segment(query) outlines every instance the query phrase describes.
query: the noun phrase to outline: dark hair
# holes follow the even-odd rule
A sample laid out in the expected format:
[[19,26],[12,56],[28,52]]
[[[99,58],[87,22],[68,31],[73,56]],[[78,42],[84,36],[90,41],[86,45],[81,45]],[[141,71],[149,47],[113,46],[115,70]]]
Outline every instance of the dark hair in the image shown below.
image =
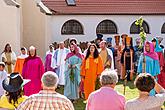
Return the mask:
[[54,47],[53,44],[50,44],[49,47],[50,48]]
[[[21,89],[23,88],[20,89],[16,92],[8,92],[6,96],[9,96],[9,103],[10,103],[14,105],[16,107],[15,103],[16,104],[18,104],[18,100],[21,96],[22,97],[23,90]],[[12,102],[13,102],[14,103],[12,103]]]
[[1,64],[0,65],[1,66],[4,68],[5,68],[5,65]]
[[156,42],[156,39],[154,38],[153,37],[152,42]]
[[24,50],[25,52],[25,48],[23,47],[22,46],[21,51]]
[[[5,47],[2,53],[7,52],[7,46],[11,46],[10,45],[8,42],[5,46]],[[12,52],[12,50],[8,51],[11,52]]]
[[70,43],[74,41],[75,44],[77,44],[77,40],[74,38],[73,37],[70,41]]
[[123,34],[122,33],[121,38],[124,38],[128,36],[127,34]]
[[95,47],[94,55],[94,59],[97,58],[98,58],[99,54],[98,50],[95,44],[92,43],[89,47],[88,46],[87,53],[85,59],[85,60],[89,57],[90,53],[90,47],[93,46]]
[[138,78],[136,78],[134,83],[138,90],[145,92],[150,92],[155,86],[154,76],[153,78],[150,74],[146,73],[141,73],[141,74],[136,77]]

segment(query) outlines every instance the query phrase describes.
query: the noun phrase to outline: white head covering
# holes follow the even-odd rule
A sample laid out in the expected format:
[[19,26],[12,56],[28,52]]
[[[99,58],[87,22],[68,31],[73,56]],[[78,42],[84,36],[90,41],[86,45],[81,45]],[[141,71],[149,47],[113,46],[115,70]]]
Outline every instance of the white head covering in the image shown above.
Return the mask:
[[60,41],[59,44],[64,44],[64,41]]
[[22,58],[23,59],[28,57],[27,53],[27,49],[24,47],[22,48],[24,48],[26,53],[24,54],[23,55],[21,51],[20,57],[19,55],[18,58]]
[[53,49],[52,53],[50,50],[50,48],[46,53],[46,55],[51,54],[55,53],[54,52],[54,48],[52,44],[50,44],[49,47],[51,46]]
[[30,46],[29,49],[30,50],[34,50],[37,49],[33,46]]

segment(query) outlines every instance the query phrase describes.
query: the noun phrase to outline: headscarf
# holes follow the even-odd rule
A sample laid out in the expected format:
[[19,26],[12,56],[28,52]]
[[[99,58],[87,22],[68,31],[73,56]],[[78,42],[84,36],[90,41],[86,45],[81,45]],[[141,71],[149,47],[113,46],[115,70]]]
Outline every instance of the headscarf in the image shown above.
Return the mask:
[[[36,49],[34,46],[30,46],[29,49],[28,54],[29,52],[29,56],[26,58],[25,57],[25,62],[26,62],[31,59],[36,58],[37,54]],[[31,50],[34,49],[35,51],[35,55],[33,56],[31,56],[30,51]]]
[[[148,56],[155,60],[158,60],[158,56],[156,52],[154,51],[154,47],[153,43],[149,42],[148,40],[146,43],[145,41],[144,51],[144,55],[147,56]],[[145,48],[145,47],[148,43],[150,47],[150,52],[147,52]]]
[[158,42],[158,39],[156,38],[155,37],[156,41],[155,52],[162,52],[163,50],[160,46]]
[[24,48],[26,53],[24,54],[23,55],[21,51],[20,57],[19,55],[18,58],[23,58],[23,59],[28,57],[27,53],[27,49],[24,47],[22,48]]
[[[49,45],[49,49],[46,53],[46,57],[49,53],[50,54],[52,55],[54,52],[54,48],[52,44]],[[51,53],[50,48],[51,46],[53,51]]]
[[72,52],[68,53],[65,60],[70,58],[71,57],[75,55],[80,58],[82,59],[83,58],[81,54],[79,53],[79,49],[77,45],[75,44],[71,44],[74,46],[75,52],[76,53]]

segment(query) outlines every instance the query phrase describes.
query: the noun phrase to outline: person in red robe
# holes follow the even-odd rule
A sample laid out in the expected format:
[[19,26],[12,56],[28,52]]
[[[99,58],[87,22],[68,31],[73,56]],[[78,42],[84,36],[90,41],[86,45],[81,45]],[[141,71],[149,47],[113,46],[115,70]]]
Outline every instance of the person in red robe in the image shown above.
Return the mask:
[[160,74],[158,76],[158,82],[164,89],[165,87],[165,60],[163,54],[163,50],[160,46],[157,38],[155,38],[152,40],[152,44],[153,43],[155,48],[155,52],[158,54],[160,67]]
[[24,86],[24,95],[29,96],[33,94],[34,94],[38,93],[41,89],[41,78],[44,72],[44,67],[41,59],[38,55],[37,57],[36,50],[37,49],[33,46],[32,45],[29,49],[29,57],[26,58],[24,63],[23,68],[22,75],[24,79],[29,79],[31,80],[28,84]]

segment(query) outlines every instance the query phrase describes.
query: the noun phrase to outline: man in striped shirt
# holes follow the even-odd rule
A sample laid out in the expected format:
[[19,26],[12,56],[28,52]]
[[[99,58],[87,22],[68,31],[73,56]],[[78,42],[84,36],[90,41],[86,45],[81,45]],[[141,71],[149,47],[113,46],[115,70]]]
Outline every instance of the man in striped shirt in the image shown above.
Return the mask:
[[36,94],[29,96],[29,98],[22,103],[17,109],[18,110],[74,110],[73,104],[71,103],[69,99],[68,99],[64,96],[56,92],[55,90],[57,86],[58,82],[58,75],[57,77],[56,73],[48,71],[49,72],[44,73],[44,75],[43,75],[41,80],[42,84],[43,90],[42,90],[37,94]]

